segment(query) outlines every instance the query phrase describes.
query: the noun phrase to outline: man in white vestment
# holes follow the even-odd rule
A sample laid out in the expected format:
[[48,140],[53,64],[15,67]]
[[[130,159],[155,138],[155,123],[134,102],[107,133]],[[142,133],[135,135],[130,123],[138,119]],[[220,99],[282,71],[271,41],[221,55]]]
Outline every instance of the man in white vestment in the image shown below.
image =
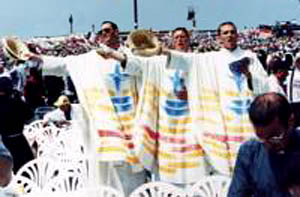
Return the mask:
[[[188,83],[187,87],[189,94],[189,102],[194,134],[203,148],[205,154],[214,170],[219,174],[228,175],[232,174],[238,149],[242,143],[255,135],[253,127],[249,120],[248,113],[248,108],[254,96],[262,93],[268,90],[268,84],[266,83],[267,75],[255,54],[247,50],[240,49],[237,44],[238,38],[237,30],[235,26],[231,21],[220,24],[217,30],[217,39],[221,47],[221,51],[202,54],[182,53],[164,49],[163,52],[169,55],[170,60],[169,65],[176,65],[186,70]],[[135,58],[121,58],[118,55],[119,60],[123,60],[127,59],[127,66],[134,65]],[[151,62],[151,57],[148,63]]]
[[[140,146],[137,149],[139,153],[139,158],[144,167],[150,171],[155,175],[155,179],[158,180],[175,184],[181,187],[187,187],[198,181],[200,177],[208,174],[208,172],[203,149],[199,143],[193,129],[192,120],[189,107],[188,82],[187,78],[189,74],[180,63],[172,64],[166,56],[157,56],[150,58],[145,58],[134,56],[125,57],[119,59],[114,57],[115,54],[122,55],[115,51],[107,55],[119,60],[127,59],[126,65],[124,65],[125,71],[131,74],[143,77],[143,85],[140,92],[139,99],[139,103],[136,118],[136,131],[140,137],[138,141]],[[184,28],[176,28],[172,33],[173,42],[172,49],[186,53],[189,49],[189,32]],[[139,30],[132,32],[129,36],[129,41],[132,37],[132,43],[138,43],[140,39],[134,40],[134,38],[143,38],[143,44],[147,43],[155,49],[159,45],[153,34],[144,30]],[[150,52],[147,54],[147,50],[140,52],[149,56]],[[135,46],[135,50],[139,50],[139,46]]]
[[[83,114],[85,122],[79,124],[86,146],[88,156],[92,163],[90,175],[90,186],[97,187],[99,184],[112,186],[124,192],[127,197],[131,191],[146,181],[146,174],[143,170],[136,172],[131,169],[131,163],[135,164],[139,161],[135,158],[134,147],[131,130],[134,121],[135,109],[137,102],[137,90],[135,86],[135,79],[122,71],[119,62],[111,59],[106,59],[97,53],[97,49],[89,52],[78,56],[57,57],[30,55],[34,58],[40,58],[43,62],[42,67],[43,75],[65,76],[70,75],[75,87],[81,105],[83,109]],[[115,49],[121,48],[118,35],[119,35],[118,27],[112,21],[104,21],[101,27],[100,39],[101,43]],[[101,44],[100,48],[105,47]]]

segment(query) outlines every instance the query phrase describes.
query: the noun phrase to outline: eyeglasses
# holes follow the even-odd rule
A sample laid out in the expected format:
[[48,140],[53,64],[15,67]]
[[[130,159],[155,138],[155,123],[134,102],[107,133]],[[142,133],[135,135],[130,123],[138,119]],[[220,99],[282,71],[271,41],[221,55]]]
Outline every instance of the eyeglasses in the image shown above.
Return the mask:
[[273,136],[267,139],[261,139],[261,141],[273,144],[280,144],[284,138],[285,138],[287,133],[286,132],[282,132],[281,134],[277,136]]

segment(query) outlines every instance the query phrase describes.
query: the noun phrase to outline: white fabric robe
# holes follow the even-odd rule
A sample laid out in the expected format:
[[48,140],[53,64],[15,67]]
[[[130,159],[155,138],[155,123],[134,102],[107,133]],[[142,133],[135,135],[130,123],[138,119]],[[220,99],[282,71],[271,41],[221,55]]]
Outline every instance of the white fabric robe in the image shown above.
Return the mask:
[[[245,141],[252,137],[255,137],[254,129],[248,117],[248,108],[254,96],[265,92],[268,88],[266,82],[267,77],[266,73],[256,57],[254,53],[237,48],[234,52],[223,49],[218,52],[214,52],[206,54],[185,54],[174,52],[171,53],[171,63],[181,62],[180,64],[185,66],[190,74],[189,78],[190,84],[188,89],[190,94],[189,100],[193,121],[194,131],[198,138],[199,142],[204,149],[206,155],[214,169],[221,174],[228,175],[232,174],[239,146]],[[249,90],[246,77],[242,75],[237,79],[229,69],[229,63],[240,59],[244,57],[249,57],[253,60],[248,70],[252,73],[252,79],[253,91]]]

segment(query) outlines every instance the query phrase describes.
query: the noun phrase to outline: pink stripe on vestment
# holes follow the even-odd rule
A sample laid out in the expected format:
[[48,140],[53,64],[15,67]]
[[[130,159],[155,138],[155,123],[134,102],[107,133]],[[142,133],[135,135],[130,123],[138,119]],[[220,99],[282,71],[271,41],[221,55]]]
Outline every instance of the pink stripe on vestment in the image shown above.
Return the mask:
[[150,127],[146,126],[144,126],[144,128],[147,133],[152,139],[156,141],[157,140],[161,140],[159,141],[165,142],[177,144],[184,144],[186,143],[186,139],[182,138],[178,138],[166,136],[163,136],[158,132],[153,131]]
[[204,133],[204,136],[207,137],[212,138],[219,141],[226,142],[230,141],[239,142],[243,142],[245,140],[244,137],[240,136],[230,136],[220,135],[209,133]]

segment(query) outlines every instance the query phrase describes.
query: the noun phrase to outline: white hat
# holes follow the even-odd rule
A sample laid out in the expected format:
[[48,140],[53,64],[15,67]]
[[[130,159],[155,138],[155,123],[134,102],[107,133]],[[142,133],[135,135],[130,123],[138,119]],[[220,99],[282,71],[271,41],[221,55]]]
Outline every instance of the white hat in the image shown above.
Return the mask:
[[68,97],[64,95],[61,95],[54,104],[54,106],[59,107],[63,105],[70,104],[70,101]]
[[28,60],[30,56],[30,52],[26,45],[20,40],[19,39],[10,37],[11,38],[4,38],[3,41],[3,47],[5,54],[15,59],[24,61]]
[[156,36],[154,36],[152,32],[148,30],[135,30],[130,33],[126,42],[127,46],[131,49],[134,54],[142,56],[151,56],[159,54],[161,50],[161,47],[159,42]]

